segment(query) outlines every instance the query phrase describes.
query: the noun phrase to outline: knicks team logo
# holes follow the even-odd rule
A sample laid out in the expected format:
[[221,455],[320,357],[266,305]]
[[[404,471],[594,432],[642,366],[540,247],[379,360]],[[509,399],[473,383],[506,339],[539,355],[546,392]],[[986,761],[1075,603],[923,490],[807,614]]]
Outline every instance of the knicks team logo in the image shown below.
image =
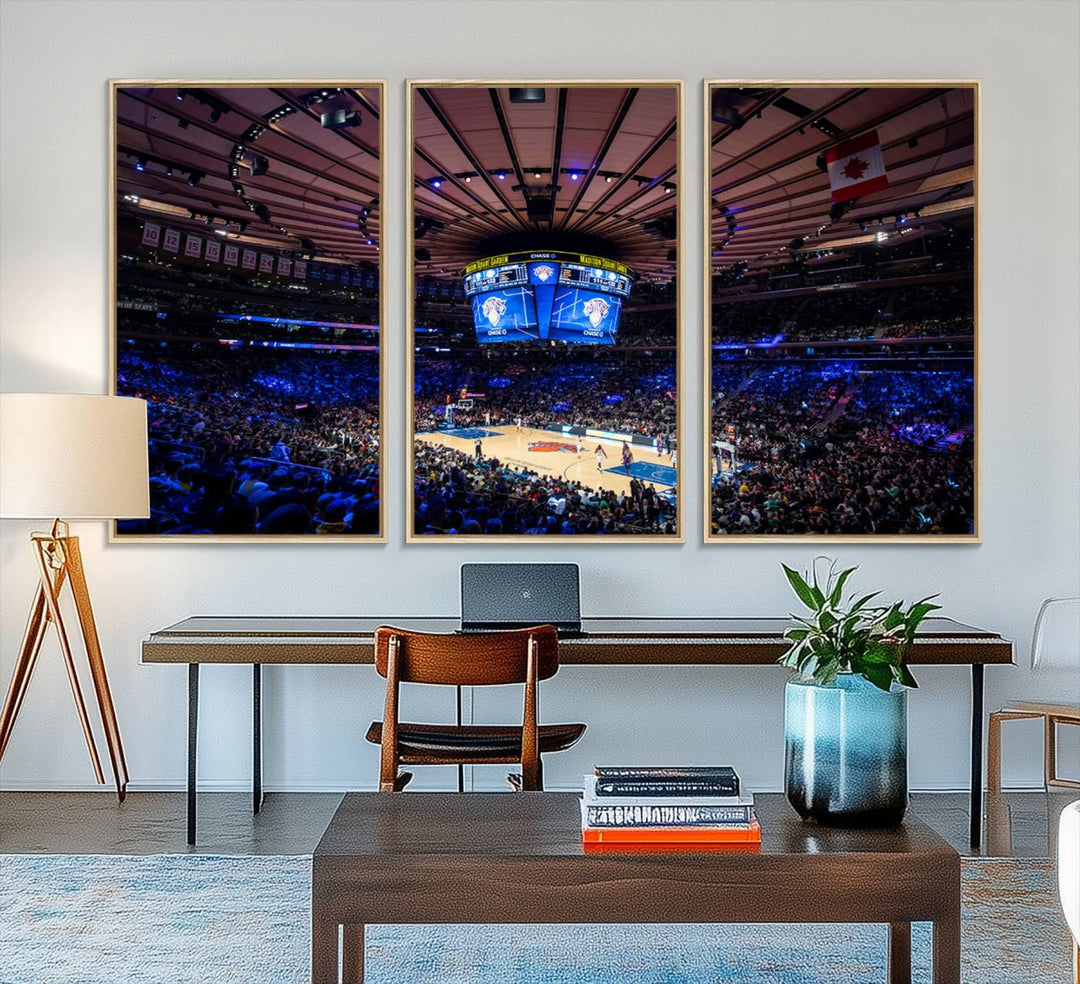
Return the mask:
[[555,270],[551,266],[545,265],[541,265],[534,268],[534,274],[541,282],[545,282],[555,274]]
[[482,306],[482,312],[485,317],[493,327],[497,326],[502,316],[506,311],[506,302],[500,297],[494,296],[486,299]]
[[561,442],[551,441],[529,442],[528,450],[532,452],[547,453],[566,453],[575,454],[577,450],[575,445]]
[[609,304],[601,298],[593,297],[588,300],[584,305],[583,309],[591,324],[595,328],[599,326],[605,319],[609,311]]

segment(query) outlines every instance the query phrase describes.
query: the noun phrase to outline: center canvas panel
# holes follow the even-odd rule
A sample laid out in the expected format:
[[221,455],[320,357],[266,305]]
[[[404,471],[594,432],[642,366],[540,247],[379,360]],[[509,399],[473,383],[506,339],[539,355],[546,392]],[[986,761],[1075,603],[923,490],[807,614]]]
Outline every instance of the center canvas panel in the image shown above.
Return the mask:
[[411,419],[412,425],[410,539],[553,537],[682,541],[678,503],[678,213],[681,85],[675,82],[585,82],[512,85],[416,81],[410,85],[412,282]]

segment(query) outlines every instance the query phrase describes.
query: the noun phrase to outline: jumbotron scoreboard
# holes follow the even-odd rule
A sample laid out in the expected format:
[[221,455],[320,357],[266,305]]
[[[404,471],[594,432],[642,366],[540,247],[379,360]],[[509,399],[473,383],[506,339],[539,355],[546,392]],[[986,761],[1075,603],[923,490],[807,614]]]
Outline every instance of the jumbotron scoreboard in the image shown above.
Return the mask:
[[629,296],[635,273],[617,261],[579,253],[549,252],[521,252],[486,258],[469,264],[463,272],[464,291],[471,304],[477,338],[480,343],[515,341],[557,341],[580,344],[614,344],[623,303]]

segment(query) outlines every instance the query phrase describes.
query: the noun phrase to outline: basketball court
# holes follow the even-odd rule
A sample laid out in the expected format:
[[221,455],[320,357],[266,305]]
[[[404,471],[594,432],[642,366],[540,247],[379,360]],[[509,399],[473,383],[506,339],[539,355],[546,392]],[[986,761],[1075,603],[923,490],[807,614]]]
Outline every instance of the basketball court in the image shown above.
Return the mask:
[[[513,470],[529,470],[540,474],[582,483],[593,488],[600,486],[621,493],[629,493],[632,477],[651,485],[659,492],[674,496],[677,473],[668,455],[658,457],[653,446],[631,445],[634,460],[628,476],[621,460],[622,438],[584,437],[582,454],[577,453],[575,438],[564,433],[523,427],[520,432],[511,424],[453,428],[415,434],[416,441],[444,446],[473,456],[477,439],[481,441],[483,459],[497,458],[501,464]],[[595,450],[599,443],[605,450],[602,475],[597,471]]]

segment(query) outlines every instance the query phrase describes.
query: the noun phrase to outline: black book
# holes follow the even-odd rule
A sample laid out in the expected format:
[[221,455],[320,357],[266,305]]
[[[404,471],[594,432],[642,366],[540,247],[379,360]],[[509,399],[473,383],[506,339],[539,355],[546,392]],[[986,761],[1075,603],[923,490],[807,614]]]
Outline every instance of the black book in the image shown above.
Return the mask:
[[710,767],[622,767],[596,768],[596,796],[661,796],[670,797],[689,796],[739,796],[739,778],[730,766]]

